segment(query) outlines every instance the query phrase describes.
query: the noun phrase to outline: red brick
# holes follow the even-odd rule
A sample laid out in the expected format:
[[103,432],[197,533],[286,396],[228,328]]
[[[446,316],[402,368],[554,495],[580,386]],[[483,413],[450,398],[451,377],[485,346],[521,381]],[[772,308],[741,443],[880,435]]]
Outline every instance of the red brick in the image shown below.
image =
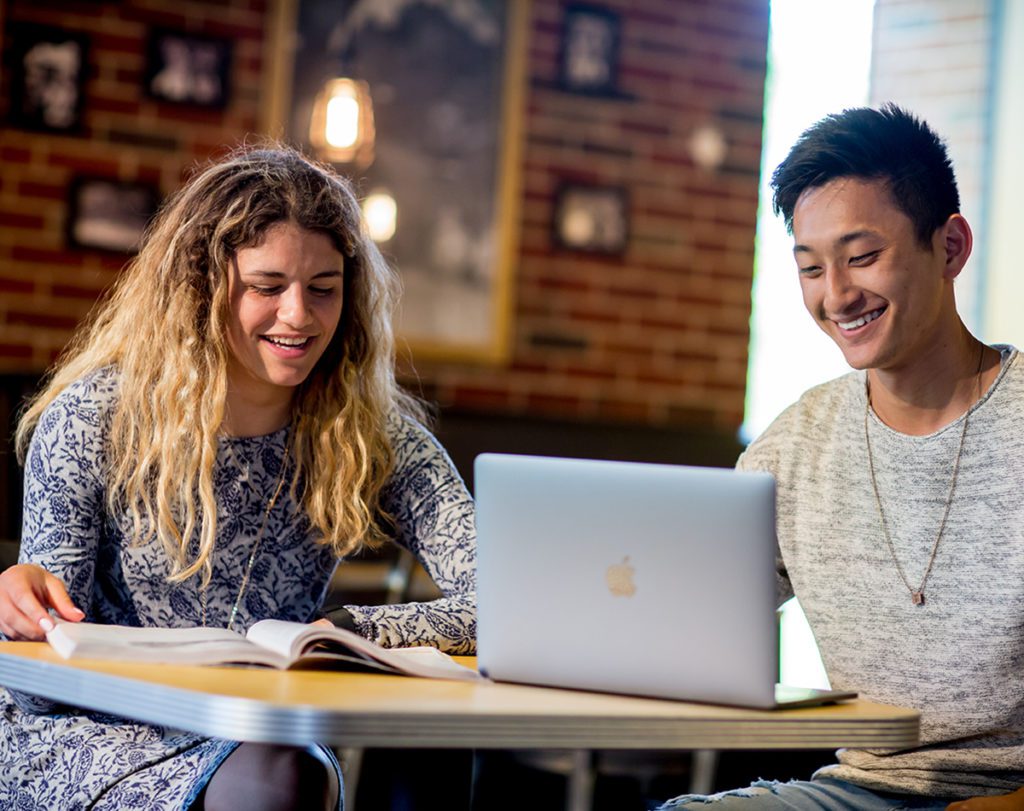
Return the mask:
[[49,162],[53,165],[68,168],[83,174],[116,177],[118,170],[118,163],[115,161],[58,152],[50,154]]
[[68,190],[66,185],[60,185],[29,181],[22,181],[18,186],[18,191],[20,195],[29,198],[41,198],[49,200],[66,200],[68,196]]
[[597,400],[597,412],[599,417],[616,421],[635,423],[649,422],[651,417],[651,409],[649,405],[643,402]]
[[139,109],[139,102],[133,99],[129,100],[98,97],[90,98],[90,110],[94,112],[104,112],[134,114],[138,113]]
[[[129,54],[134,55],[138,54],[143,50],[145,40],[143,36],[119,36],[104,32],[92,34],[92,45],[95,50],[105,52],[109,54]],[[92,104],[92,98],[88,102]]]
[[577,413],[580,409],[582,401],[578,396],[541,394],[534,393],[527,395],[527,404],[531,409],[541,413],[552,414],[562,414]]
[[617,376],[617,371],[606,368],[587,368],[570,366],[565,369],[565,374],[570,378],[603,381],[614,380]]
[[641,288],[617,286],[612,285],[608,291],[612,296],[631,299],[654,300],[661,298],[662,294],[658,291],[652,288]]
[[44,217],[34,214],[28,214],[9,211],[0,211],[0,225],[27,229],[32,230],[37,230],[43,227],[45,223]]
[[0,277],[0,292],[15,293],[20,293],[24,294],[31,293],[34,289],[34,284],[28,280],[6,278]]
[[92,301],[96,300],[102,294],[102,289],[65,284],[55,284],[52,289],[53,295],[59,298],[67,298],[80,299]]
[[35,262],[43,265],[52,264],[78,266],[82,264],[82,257],[78,254],[73,252],[43,248],[36,248],[25,245],[17,245],[12,250],[12,259],[27,262]]
[[622,317],[619,313],[603,312],[597,312],[592,310],[574,309],[568,313],[570,320],[592,323],[614,324],[621,321]]
[[537,279],[535,283],[537,287],[548,290],[561,290],[578,292],[582,292],[593,289],[593,285],[589,280],[577,278],[573,279],[561,277],[547,277]]
[[33,353],[32,347],[24,345],[13,345],[0,343],[0,357],[18,359],[27,359],[31,357]]
[[474,388],[467,386],[456,386],[452,396],[452,405],[476,410],[493,409],[500,410],[507,407],[509,402],[509,396],[507,392],[499,389],[492,389]]
[[5,163],[26,163],[30,161],[31,155],[31,150],[24,148],[9,146],[5,146],[0,149],[0,159]]
[[50,328],[73,329],[78,323],[79,319],[74,317],[40,313],[13,311],[7,313],[4,320],[10,324],[21,324],[34,327],[45,327]]

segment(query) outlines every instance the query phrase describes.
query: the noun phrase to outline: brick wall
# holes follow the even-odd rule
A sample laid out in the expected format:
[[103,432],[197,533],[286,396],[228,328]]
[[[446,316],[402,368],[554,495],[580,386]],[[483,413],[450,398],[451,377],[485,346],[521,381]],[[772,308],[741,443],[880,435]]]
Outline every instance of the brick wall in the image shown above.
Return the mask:
[[[558,89],[556,81],[564,2],[533,0],[529,50],[523,159],[521,244],[516,272],[513,353],[507,366],[417,364],[419,387],[447,408],[659,425],[703,425],[731,434],[742,422],[768,18],[767,0],[609,0],[605,5],[621,15],[620,95],[614,99],[575,95]],[[77,135],[34,133],[0,125],[0,372],[41,372],[98,295],[117,274],[125,258],[66,247],[67,187],[78,173],[154,182],[167,194],[191,165],[258,129],[261,101],[261,51],[269,0],[149,0],[33,2],[12,0],[3,7],[4,21],[36,21],[85,33],[91,44],[84,131]],[[148,99],[141,90],[146,36],[153,25],[234,39],[230,104],[222,111],[180,106]],[[550,231],[555,190],[565,181],[624,186],[630,202],[630,241],[623,257],[594,257],[556,249]],[[691,157],[691,137],[703,126],[719,131],[728,145],[723,162],[713,170],[699,167]]]
[[[25,131],[10,126],[4,117],[0,136],[0,371],[39,371],[46,367],[103,289],[110,284],[126,258],[119,254],[69,249],[66,235],[69,185],[76,176],[96,176],[156,184],[165,194],[177,186],[188,167],[256,129],[261,89],[261,57],[266,0],[173,0],[125,0],[121,2],[39,2],[12,0],[3,6],[5,55],[12,47],[10,24],[19,22],[49,25],[86,35],[90,43],[83,131],[73,134]],[[154,25],[234,40],[231,101],[224,111],[182,106],[147,98],[142,89],[147,35]],[[4,66],[0,94],[6,105],[11,95],[11,71]]]

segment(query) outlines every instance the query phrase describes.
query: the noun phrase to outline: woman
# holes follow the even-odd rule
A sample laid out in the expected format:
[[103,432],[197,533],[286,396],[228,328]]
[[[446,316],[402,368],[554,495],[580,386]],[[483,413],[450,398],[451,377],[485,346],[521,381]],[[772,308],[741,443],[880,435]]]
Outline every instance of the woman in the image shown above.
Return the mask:
[[[16,438],[25,468],[25,512],[20,564],[0,575],[0,630],[10,639],[39,639],[52,623],[48,609],[65,619],[140,626],[221,626],[243,631],[263,618],[314,621],[338,559],[389,535],[418,556],[446,596],[432,603],[342,609],[333,618],[382,645],[430,644],[457,654],[473,650],[475,629],[475,543],[472,500],[444,452],[415,419],[420,411],[395,383],[391,332],[394,277],[362,227],[358,205],[346,181],[288,149],[249,149],[205,169],[167,202],[148,233],[142,250],[68,350],[22,418]],[[341,805],[340,775],[330,750],[231,743],[66,708],[0,689],[6,723],[0,736],[0,807],[194,809],[334,808]]]

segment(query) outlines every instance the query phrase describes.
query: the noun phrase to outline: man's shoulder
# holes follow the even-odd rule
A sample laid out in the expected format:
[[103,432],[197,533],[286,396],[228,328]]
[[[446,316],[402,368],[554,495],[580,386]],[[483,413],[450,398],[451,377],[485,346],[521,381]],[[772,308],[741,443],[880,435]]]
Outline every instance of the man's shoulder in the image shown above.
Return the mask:
[[818,385],[804,392],[798,400],[783,411],[761,436],[766,437],[777,434],[791,439],[828,429],[838,421],[847,421],[858,415],[864,404],[865,377],[863,372],[854,371],[832,380]]
[[800,448],[807,445],[822,446],[835,436],[840,427],[852,422],[862,411],[864,402],[864,373],[855,371],[809,389],[795,402],[784,410],[759,437],[755,439],[740,458],[739,467],[751,469],[773,469],[785,453],[801,453]]

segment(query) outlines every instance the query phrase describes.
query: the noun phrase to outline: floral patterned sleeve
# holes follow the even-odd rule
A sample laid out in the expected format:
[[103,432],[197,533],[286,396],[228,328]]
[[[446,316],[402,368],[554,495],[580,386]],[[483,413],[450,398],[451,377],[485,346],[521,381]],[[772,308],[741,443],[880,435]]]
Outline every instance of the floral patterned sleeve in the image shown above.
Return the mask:
[[[44,411],[32,437],[25,465],[23,523],[19,562],[39,565],[63,581],[73,602],[85,612],[87,620],[93,618],[91,601],[97,552],[103,530],[104,492],[101,474],[105,431],[103,424],[106,403],[112,394],[112,380],[101,375],[92,375],[69,387]],[[17,702],[24,711],[51,712],[56,705],[42,699],[14,693]]]
[[395,470],[382,495],[382,506],[395,520],[394,540],[411,551],[422,564],[444,596],[434,601],[381,606],[344,606],[351,614],[360,633],[384,646],[434,645],[452,654],[469,654],[475,651],[476,621],[476,542],[474,502],[448,455],[431,434],[416,422],[406,419],[396,426],[393,441],[396,454]]

